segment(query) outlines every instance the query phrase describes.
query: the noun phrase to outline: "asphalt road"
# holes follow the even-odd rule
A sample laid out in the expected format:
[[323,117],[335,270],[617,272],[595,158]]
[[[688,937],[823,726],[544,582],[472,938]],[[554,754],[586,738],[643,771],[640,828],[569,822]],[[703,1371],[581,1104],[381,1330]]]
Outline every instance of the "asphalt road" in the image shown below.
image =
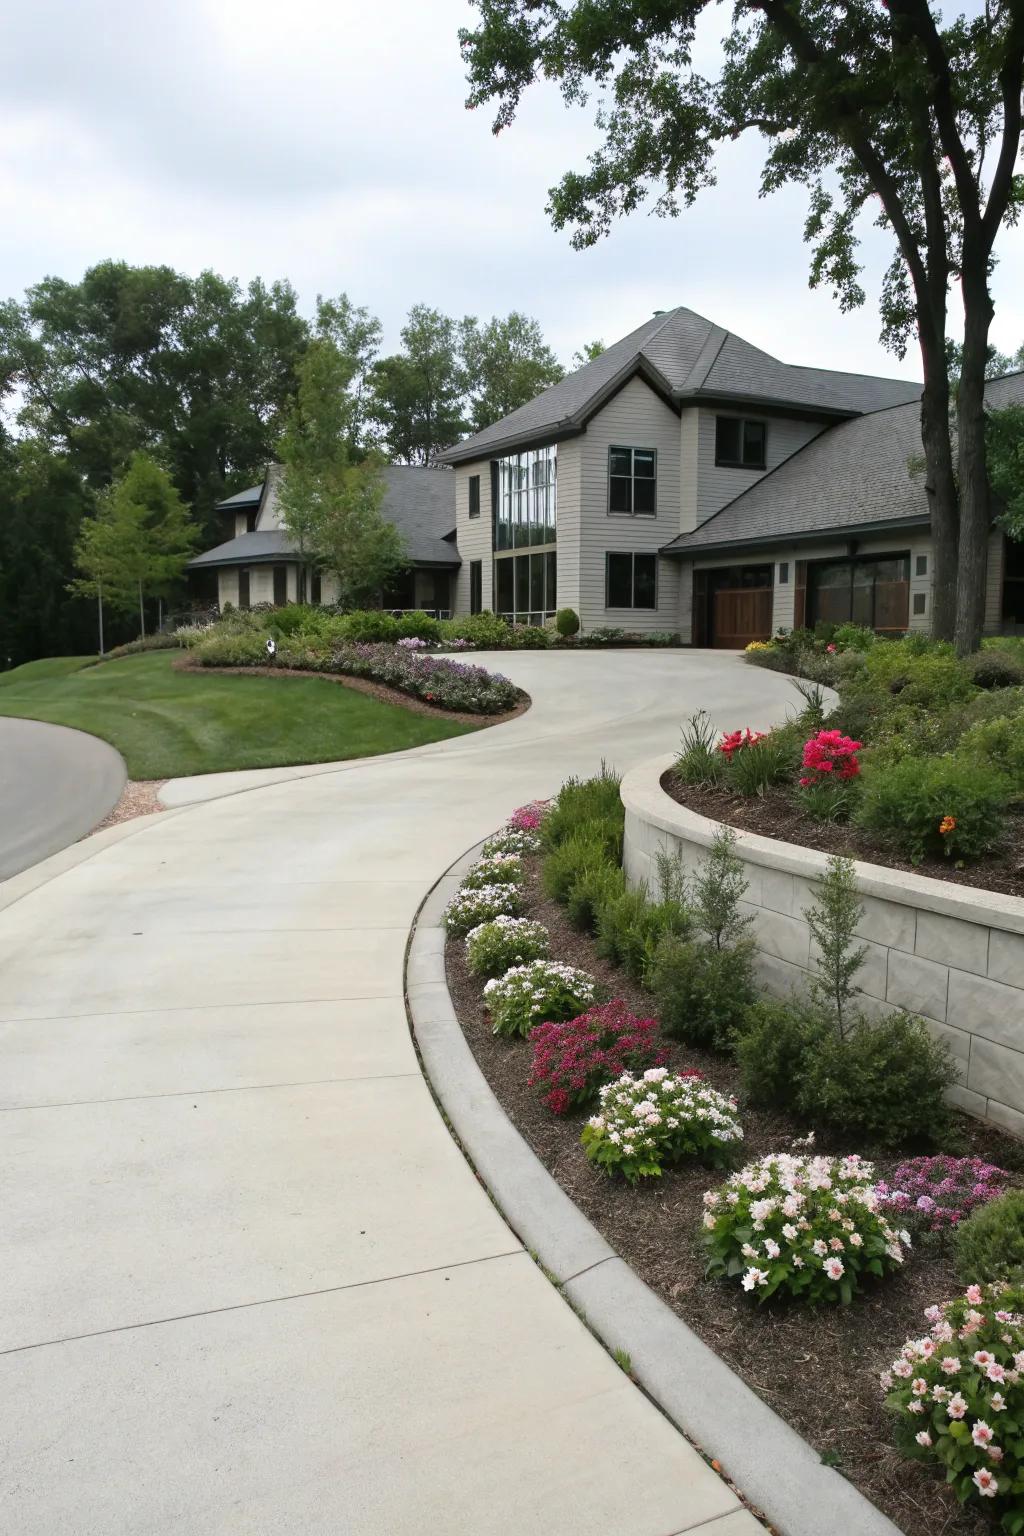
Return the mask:
[[124,762],[116,749],[94,736],[61,726],[19,718],[0,718],[0,881],[57,852],[89,832],[115,805],[127,780]]

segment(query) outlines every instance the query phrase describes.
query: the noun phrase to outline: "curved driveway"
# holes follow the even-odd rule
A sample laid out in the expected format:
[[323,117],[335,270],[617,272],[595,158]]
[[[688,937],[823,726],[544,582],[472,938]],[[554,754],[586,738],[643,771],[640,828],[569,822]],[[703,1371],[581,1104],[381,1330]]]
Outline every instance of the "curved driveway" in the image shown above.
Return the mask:
[[606,1356],[503,1224],[450,1139],[420,1073],[403,1010],[403,960],[409,925],[426,890],[451,861],[527,799],[552,794],[569,772],[591,773],[604,758],[620,769],[674,746],[683,716],[703,705],[720,725],[769,725],[795,697],[785,679],[709,652],[489,656],[534,694],[534,708],[506,726],[378,760],[172,783],[168,802],[215,798],[101,835],[38,870],[9,882],[0,924],[0,1118],[5,1240],[0,1282],[0,1389],[7,1424],[0,1525],[24,1536],[227,1533],[317,1536],[524,1536],[609,1531],[618,1536],[666,1536],[707,1527],[708,1536],[748,1536],[760,1529],[731,1493]]
[[62,726],[26,719],[0,716],[0,880],[30,866],[90,832],[115,806],[126,781],[125,765],[117,750],[94,736]]

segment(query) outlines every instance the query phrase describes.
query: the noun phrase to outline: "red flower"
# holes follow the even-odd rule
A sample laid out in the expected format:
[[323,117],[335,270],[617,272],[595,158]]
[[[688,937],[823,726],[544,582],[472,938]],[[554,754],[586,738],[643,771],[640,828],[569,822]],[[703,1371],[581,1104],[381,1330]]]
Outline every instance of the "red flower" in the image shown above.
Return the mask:
[[744,728],[736,730],[730,733],[724,733],[718,749],[730,761],[733,753],[762,739],[765,733]]
[[856,754],[862,747],[862,743],[854,740],[837,730],[821,730],[804,744],[802,763],[807,772],[799,781],[802,787],[809,787],[821,781],[823,775],[832,775],[841,780],[848,780],[860,774],[860,765]]

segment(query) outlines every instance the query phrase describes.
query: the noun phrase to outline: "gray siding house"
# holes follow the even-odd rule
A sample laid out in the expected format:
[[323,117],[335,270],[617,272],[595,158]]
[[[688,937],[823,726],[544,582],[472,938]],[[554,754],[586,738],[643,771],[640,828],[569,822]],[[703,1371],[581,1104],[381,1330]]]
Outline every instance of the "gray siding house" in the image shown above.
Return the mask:
[[[388,469],[384,512],[405,534],[412,567],[402,589],[381,598],[387,607],[470,613],[490,609],[520,623],[543,624],[562,606],[576,609],[585,630],[613,626],[640,633],[677,632],[684,644],[737,648],[786,627],[852,620],[889,633],[931,626],[932,566],[929,516],[919,460],[919,383],[786,364],[684,307],[656,314],[601,355],[506,417],[441,456],[448,469]],[[261,485],[222,502],[228,541],[191,562],[194,570],[217,569],[221,604],[294,600],[301,586],[300,564],[275,508],[276,465]],[[1024,549],[994,530],[990,541],[985,628],[1024,630]],[[1024,402],[1024,373],[990,382],[990,403]],[[334,595],[327,577],[305,595],[329,603]]]

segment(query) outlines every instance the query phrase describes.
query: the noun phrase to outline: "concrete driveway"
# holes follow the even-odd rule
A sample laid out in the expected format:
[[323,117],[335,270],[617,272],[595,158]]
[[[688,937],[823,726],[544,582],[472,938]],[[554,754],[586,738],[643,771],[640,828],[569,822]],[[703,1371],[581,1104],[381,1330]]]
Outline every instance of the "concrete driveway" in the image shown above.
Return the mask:
[[165,797],[178,810],[112,830],[7,883],[0,901],[0,1127],[5,1233],[0,1291],[0,1385],[7,1426],[0,1525],[23,1536],[230,1533],[316,1536],[521,1536],[534,1532],[664,1536],[708,1527],[717,1536],[746,1536],[760,1529],[728,1489],[607,1357],[504,1225],[450,1138],[419,1071],[403,1008],[403,959],[409,925],[426,890],[453,859],[528,799],[553,793],[569,772],[591,773],[604,758],[621,768],[674,746],[683,716],[703,705],[721,725],[769,725],[796,698],[786,680],[719,653],[632,653],[488,657],[534,694],[534,708],[507,726],[373,761],[172,782]]
[[34,864],[90,832],[116,804],[126,781],[125,765],[119,753],[107,743],[91,735],[70,728],[27,719],[0,716],[0,880]]

